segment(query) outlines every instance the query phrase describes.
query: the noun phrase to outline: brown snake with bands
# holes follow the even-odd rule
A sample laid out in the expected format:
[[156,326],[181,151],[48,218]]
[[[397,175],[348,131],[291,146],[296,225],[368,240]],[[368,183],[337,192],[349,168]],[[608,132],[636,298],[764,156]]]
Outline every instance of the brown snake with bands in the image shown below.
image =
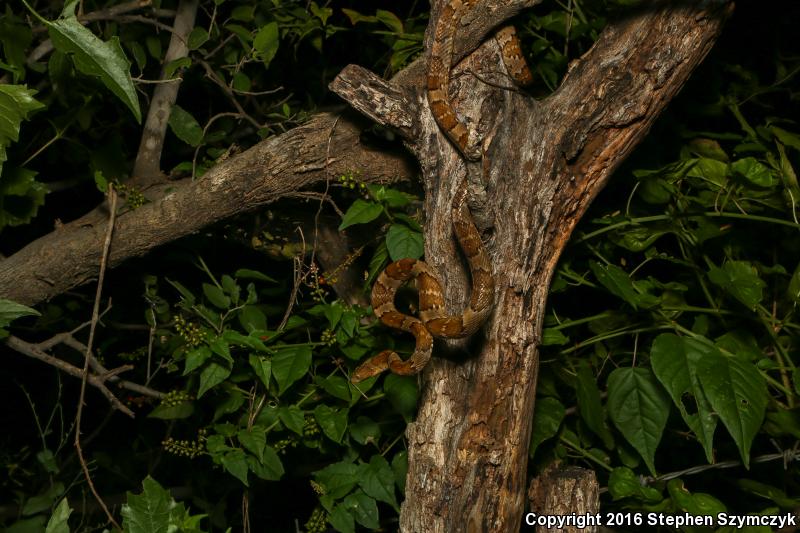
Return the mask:
[[[385,350],[360,365],[351,376],[351,382],[356,383],[387,370],[400,375],[412,375],[420,372],[430,360],[433,347],[433,338],[463,338],[475,333],[492,312],[494,297],[494,281],[490,260],[467,205],[467,189],[464,183],[457,191],[452,204],[452,220],[455,236],[467,259],[472,280],[472,286],[469,303],[461,315],[451,316],[445,313],[442,287],[436,275],[425,262],[413,259],[403,259],[393,262],[380,274],[372,290],[371,301],[375,314],[385,325],[411,333],[416,339],[415,350],[408,360],[403,360],[394,350]],[[470,148],[468,128],[455,112],[448,94],[455,33],[463,14],[475,4],[476,0],[451,0],[444,5],[435,27],[427,75],[427,90],[429,106],[438,125],[459,151],[469,160],[480,159],[479,147]],[[521,86],[530,83],[532,75],[525,62],[513,27],[509,26],[497,32],[495,36],[501,48],[504,62],[509,73]],[[419,296],[419,318],[403,314],[395,308],[394,299],[397,290],[412,277],[416,279]]]

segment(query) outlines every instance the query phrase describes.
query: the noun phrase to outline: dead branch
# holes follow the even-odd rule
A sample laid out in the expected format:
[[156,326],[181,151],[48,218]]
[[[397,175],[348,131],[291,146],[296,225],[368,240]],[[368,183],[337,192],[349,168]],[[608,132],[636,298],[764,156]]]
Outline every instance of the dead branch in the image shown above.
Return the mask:
[[[50,355],[43,351],[35,344],[29,343],[15,336],[11,335],[5,341],[7,346],[20,353],[41,361],[54,367],[69,375],[78,378],[82,378],[82,370],[56,357]],[[99,390],[107,399],[114,408],[122,412],[131,418],[135,417],[134,413],[127,407],[106,387],[104,377],[97,375],[89,374],[87,378],[88,383]],[[124,370],[132,369],[131,366],[127,365],[120,367]]]

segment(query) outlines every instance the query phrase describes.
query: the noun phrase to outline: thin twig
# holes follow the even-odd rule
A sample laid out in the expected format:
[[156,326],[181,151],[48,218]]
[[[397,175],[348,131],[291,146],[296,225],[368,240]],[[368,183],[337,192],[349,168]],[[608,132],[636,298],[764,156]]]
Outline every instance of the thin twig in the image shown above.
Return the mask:
[[[56,357],[49,355],[36,346],[12,335],[5,340],[5,344],[12,349],[24,355],[37,359],[58,369],[65,373],[77,378],[82,378],[83,374],[81,368],[76,367]],[[134,413],[121,402],[106,386],[103,380],[98,376],[93,374],[88,376],[88,383],[96,388],[106,397],[113,407],[130,417],[134,418]]]
[[252,125],[258,129],[262,128],[264,126],[248,114],[237,100],[233,90],[216,74],[210,64],[202,59],[195,58],[198,63],[202,66],[206,72],[206,77],[222,89],[225,94],[239,113],[241,117],[249,121]]
[[303,192],[288,193],[285,197],[290,198],[313,199],[321,200],[319,202],[328,202],[339,217],[344,217],[344,213],[330,196],[323,193],[319,193],[311,191],[307,191]]
[[81,446],[81,422],[87,382],[89,378],[89,367],[91,353],[96,327],[100,317],[99,311],[103,285],[116,215],[117,195],[112,184],[109,184],[108,192],[109,204],[109,217],[100,265],[97,286],[93,308],[88,340],[85,355],[82,380],[75,422],[75,434],[74,445],[88,485],[98,503],[104,511],[112,525],[118,529],[121,529],[106,505],[93,483]]

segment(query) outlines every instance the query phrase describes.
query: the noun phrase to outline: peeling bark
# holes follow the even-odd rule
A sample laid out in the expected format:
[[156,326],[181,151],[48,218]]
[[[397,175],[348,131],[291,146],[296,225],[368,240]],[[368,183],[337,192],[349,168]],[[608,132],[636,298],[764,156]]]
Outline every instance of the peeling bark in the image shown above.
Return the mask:
[[[468,284],[451,235],[450,203],[456,189],[466,181],[471,191],[473,212],[486,233],[493,260],[497,288],[495,316],[469,347],[453,343],[436,348],[434,361],[424,373],[422,398],[416,421],[408,426],[409,470],[399,526],[406,532],[518,531],[525,504],[527,452],[533,414],[540,337],[548,287],[559,256],[577,222],[613,172],[648,131],[653,122],[711,48],[732,6],[729,2],[648,2],[607,27],[589,53],[572,63],[558,91],[540,102],[507,87],[512,83],[503,69],[496,43],[491,39],[460,63],[452,74],[451,93],[457,110],[474,126],[483,140],[484,160],[467,164],[450,144],[431,117],[421,85],[407,90],[406,94],[381,89],[374,77],[354,68],[346,69],[331,87],[379,123],[398,126],[398,108],[403,110],[400,132],[421,163],[426,190],[426,260],[443,279],[450,313],[463,308]],[[504,22],[503,11],[523,3],[488,0],[479,4],[482,12],[493,17],[464,19],[456,37],[458,51],[467,51],[477,35]]]

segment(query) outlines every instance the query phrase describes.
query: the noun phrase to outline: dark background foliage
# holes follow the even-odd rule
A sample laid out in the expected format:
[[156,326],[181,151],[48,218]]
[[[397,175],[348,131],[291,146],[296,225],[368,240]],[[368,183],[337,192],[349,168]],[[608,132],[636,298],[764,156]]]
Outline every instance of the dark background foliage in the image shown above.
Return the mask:
[[[796,170],[800,162],[798,4],[741,1],[716,47],[587,214],[558,266],[547,316],[529,473],[555,460],[594,469],[604,490],[601,509],[676,512],[785,512],[797,508],[797,467],[776,456],[795,447],[799,438],[796,307],[800,292]],[[255,531],[394,529],[405,476],[404,424],[414,416],[418,380],[388,375],[356,389],[346,379],[358,360],[389,345],[410,353],[410,341],[378,327],[366,309],[340,303],[327,282],[338,273],[321,271],[298,240],[295,225],[313,218],[318,202],[287,200],[180,240],[109,272],[104,295],[114,303],[104,316],[94,347],[106,366],[135,365],[125,377],[171,394],[162,402],[126,391],[122,398],[138,415],[135,420],[110,413],[107,401],[90,389],[83,433],[96,487],[117,506],[150,475],[204,519],[198,525],[186,516],[172,518],[186,531],[241,529],[243,493],[247,496],[251,526]],[[345,64],[355,63],[390,76],[420,54],[429,5],[419,2],[233,2],[201,2],[188,60],[180,64],[184,79],[165,148],[161,167],[173,177],[196,175],[264,138],[287,131],[321,109],[347,112],[326,86]],[[103,200],[97,182],[126,183],[141,133],[129,109],[96,79],[83,75],[59,49],[30,65],[24,61],[47,35],[28,9],[17,0],[5,3],[0,19],[2,83],[27,85],[44,107],[23,122],[18,142],[9,143],[0,181],[0,253],[7,256],[62,222],[77,218]],[[4,366],[0,379],[0,524],[12,531],[40,531],[63,494],[76,510],[70,522],[73,531],[101,529],[104,519],[91,504],[71,443],[79,381],[0,345]],[[365,186],[358,168],[330,188],[335,202],[346,211],[342,227],[365,246],[351,260],[368,274],[364,289],[390,258],[422,255],[419,185]],[[647,6],[631,1],[548,1],[514,20],[538,81],[531,91],[542,98],[555,89],[568,64],[589,47],[608,20]],[[104,41],[118,36],[135,80],[158,80],[170,32],[171,19],[148,8],[129,16],[92,23],[87,27]],[[42,316],[16,320],[10,332],[33,343],[78,326],[90,318],[95,287],[85,286],[37,307]],[[670,398],[663,365],[679,352],[698,365],[695,391]],[[753,418],[743,417],[741,407],[725,415],[724,395],[712,393],[712,380],[724,370]],[[686,419],[708,411],[716,426],[713,439],[700,437]],[[58,17],[61,3],[33,2],[30,7],[50,21]],[[61,345],[54,354],[80,367],[82,354]],[[124,209],[136,208],[141,192],[124,188]],[[284,322],[296,275],[303,277],[295,305]],[[153,85],[136,82],[140,102],[145,109]],[[364,138],[393,147],[385,132],[370,130]],[[156,502],[170,498],[146,481],[144,489]],[[128,497],[132,514],[147,515],[147,507]],[[276,39],[257,42],[267,26],[277,28]],[[715,463],[749,460],[751,465],[720,469]],[[87,0],[82,7],[87,14],[108,6]],[[176,6],[166,0],[153,7],[168,11]],[[741,437],[729,424],[742,423]]]

